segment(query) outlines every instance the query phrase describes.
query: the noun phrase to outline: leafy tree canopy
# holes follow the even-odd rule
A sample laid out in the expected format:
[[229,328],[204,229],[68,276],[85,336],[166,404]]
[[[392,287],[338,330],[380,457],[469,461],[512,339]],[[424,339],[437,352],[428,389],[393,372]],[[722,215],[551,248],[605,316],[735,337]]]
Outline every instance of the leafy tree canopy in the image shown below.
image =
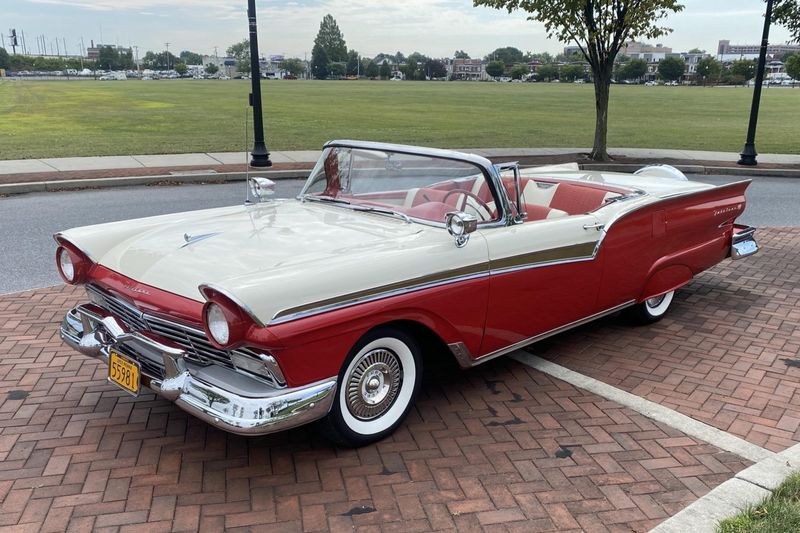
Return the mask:
[[326,14],[322,21],[317,35],[314,42],[314,46],[320,45],[325,51],[329,61],[333,63],[340,62],[347,62],[348,58],[348,53],[345,41],[342,33],[332,15]]
[[0,47],[0,68],[7,69],[11,68],[10,67],[10,57],[6,50],[4,48]]
[[607,160],[607,128],[609,93],[614,61],[624,43],[633,39],[654,39],[671,31],[661,23],[670,13],[683,10],[683,5],[676,0],[473,0],[474,5],[505,9],[509,12],[520,9],[528,13],[528,18],[542,23],[548,36],[565,43],[575,42],[591,67],[595,87],[596,107],[596,121],[594,145],[591,156],[594,160]]
[[524,62],[524,55],[522,51],[512,46],[498,48],[486,56],[485,60],[500,61],[505,65],[509,65]]
[[312,50],[311,71],[315,79],[327,79],[330,74],[330,61],[326,52],[321,44],[315,44]]
[[521,63],[514,66],[511,70],[510,74],[513,79],[521,79],[528,74],[529,74],[530,70],[527,64]]
[[388,79],[391,75],[391,68],[387,61],[385,61],[380,64],[379,71],[379,75],[381,79]]
[[706,80],[706,79],[711,80],[718,78],[722,70],[722,66],[715,58],[708,56],[710,57],[705,57],[699,60],[696,67],[696,75],[699,79]]
[[485,69],[487,74],[493,77],[497,77],[502,76],[505,70],[505,65],[503,61],[491,61],[486,65]]
[[212,75],[218,72],[219,68],[214,64],[208,63],[210,64],[206,65],[205,70],[206,74]]
[[732,75],[741,77],[746,81],[754,78],[756,73],[757,65],[756,61],[752,60],[737,60],[732,62],[730,69]]
[[560,73],[560,78],[565,81],[571,82],[577,79],[583,79],[585,76],[584,66],[577,64],[570,64],[572,65],[567,65],[561,68]]
[[301,75],[305,70],[305,65],[303,61],[298,58],[287,58],[282,63],[282,68],[292,75],[297,76]]
[[682,78],[685,71],[685,62],[681,57],[666,57],[666,58],[659,62],[658,69],[659,75],[664,79],[670,81],[676,81]]
[[619,71],[619,77],[628,80],[639,79],[643,77],[647,72],[648,65],[646,60],[641,59],[632,59],[623,64]]
[[800,81],[800,55],[795,54],[790,57],[786,62],[785,66],[786,72],[791,78],[797,81]]
[[175,65],[174,69],[178,75],[182,76],[188,72],[188,68],[186,64],[181,62],[180,62]]
[[181,61],[188,65],[200,65],[204,62],[201,54],[196,53],[186,50],[180,52],[179,57]]
[[371,60],[366,64],[365,75],[369,78],[373,79],[379,77],[379,68],[378,64]]
[[454,52],[454,58],[457,59],[470,59],[470,55],[466,52],[462,50],[458,50]]
[[558,67],[553,64],[545,64],[538,68],[536,72],[538,79],[544,81],[550,81],[558,78],[559,70],[558,72]]
[[800,42],[800,0],[777,0],[773,9],[773,17],[776,22],[786,27],[789,31],[791,36],[791,40],[795,42]]

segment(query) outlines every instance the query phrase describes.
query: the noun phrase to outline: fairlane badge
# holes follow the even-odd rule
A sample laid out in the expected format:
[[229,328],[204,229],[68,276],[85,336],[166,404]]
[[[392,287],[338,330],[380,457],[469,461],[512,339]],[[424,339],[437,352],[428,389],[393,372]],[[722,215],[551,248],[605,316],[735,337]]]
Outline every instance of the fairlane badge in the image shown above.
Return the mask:
[[144,289],[125,284],[124,287],[131,292],[138,293],[146,295],[150,295],[150,292]]
[[716,210],[713,213],[714,216],[718,216],[723,214],[737,212],[741,210],[741,204],[737,204],[736,206],[729,207]]

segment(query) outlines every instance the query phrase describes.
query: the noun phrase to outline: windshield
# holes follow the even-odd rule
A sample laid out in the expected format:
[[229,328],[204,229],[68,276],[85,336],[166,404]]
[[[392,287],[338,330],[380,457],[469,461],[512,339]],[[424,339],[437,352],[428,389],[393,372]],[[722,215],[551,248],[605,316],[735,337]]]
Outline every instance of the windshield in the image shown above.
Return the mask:
[[324,150],[322,155],[301,193],[301,197],[306,200],[324,201],[347,208],[375,208],[374,212],[388,212],[426,221],[443,223],[448,212],[462,211],[476,216],[481,223],[499,219],[496,201],[481,168],[469,162],[453,160],[424,155],[413,155],[380,150],[344,147],[331,147]]

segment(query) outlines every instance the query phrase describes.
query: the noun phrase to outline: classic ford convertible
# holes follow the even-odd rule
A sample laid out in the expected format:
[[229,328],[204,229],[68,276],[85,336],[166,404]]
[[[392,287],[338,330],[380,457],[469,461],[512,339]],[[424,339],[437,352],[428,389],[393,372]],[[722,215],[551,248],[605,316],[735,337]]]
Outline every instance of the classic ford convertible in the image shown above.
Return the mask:
[[270,182],[262,178],[250,181],[251,198],[245,205],[191,212],[72,229],[55,235],[57,267],[66,283],[84,285],[89,301],[67,312],[60,331],[65,343],[108,364],[108,380],[135,396],[145,387],[212,425],[238,434],[265,434],[321,419],[336,441],[358,446],[385,437],[403,421],[420,386],[423,357],[452,357],[466,369],[596,318],[625,309],[638,322],[654,322],[666,314],[676,289],[725,258],[737,259],[757,252],[753,229],[734,223],[745,208],[746,181],[719,187],[692,182],[670,166],[649,167],[635,175],[579,171],[575,165],[521,169],[514,163],[495,165],[483,157],[450,151],[365,142],[330,141],[297,199],[270,200]]

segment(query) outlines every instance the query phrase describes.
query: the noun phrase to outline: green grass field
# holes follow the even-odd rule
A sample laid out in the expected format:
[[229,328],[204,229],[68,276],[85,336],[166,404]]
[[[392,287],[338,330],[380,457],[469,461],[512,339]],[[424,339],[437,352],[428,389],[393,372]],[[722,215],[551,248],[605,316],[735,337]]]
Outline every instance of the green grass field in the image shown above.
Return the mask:
[[[441,147],[588,147],[592,144],[594,125],[594,98],[592,85],[443,82],[313,81],[269,81],[263,83],[267,143],[271,150],[318,149],[327,139],[344,138],[387,141]],[[220,81],[173,80],[109,82],[87,81],[1,81],[0,86],[0,159],[220,151],[236,151],[244,149],[244,123],[249,82],[240,80]],[[610,114],[609,145],[613,147],[643,147],[704,150],[740,151],[745,137],[752,91],[744,88],[716,88],[613,86]],[[764,91],[757,140],[758,152],[800,153],[800,90],[770,89]]]

